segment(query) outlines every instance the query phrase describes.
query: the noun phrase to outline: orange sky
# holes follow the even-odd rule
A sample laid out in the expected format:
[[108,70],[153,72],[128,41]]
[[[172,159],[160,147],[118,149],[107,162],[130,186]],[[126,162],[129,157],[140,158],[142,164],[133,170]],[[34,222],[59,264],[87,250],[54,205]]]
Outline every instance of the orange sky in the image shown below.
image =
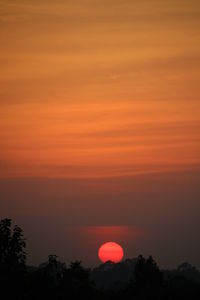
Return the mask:
[[19,177],[96,177],[130,175],[144,173],[199,169],[200,161],[199,141],[200,125],[199,79],[200,75],[200,44],[199,40],[200,18],[200,1],[190,0],[148,1],[117,0],[37,1],[7,1],[0,1],[0,62],[1,66],[0,79],[0,174],[0,178]]
[[8,217],[25,230],[30,263],[39,263],[45,260],[49,254],[57,254],[64,262],[81,258],[88,266],[98,263],[97,251],[101,243],[111,240],[118,242],[124,247],[126,259],[142,254],[154,256],[161,267],[174,267],[186,260],[200,267],[200,218],[200,81],[200,0],[7,0],[0,0],[0,218]]

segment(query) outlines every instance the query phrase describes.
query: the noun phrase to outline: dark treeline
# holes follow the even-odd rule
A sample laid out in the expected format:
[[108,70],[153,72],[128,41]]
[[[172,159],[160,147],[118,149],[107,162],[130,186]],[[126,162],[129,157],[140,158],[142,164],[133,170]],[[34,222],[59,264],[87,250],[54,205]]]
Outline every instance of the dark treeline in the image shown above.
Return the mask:
[[141,255],[136,259],[128,259],[118,264],[114,264],[110,262],[105,263],[94,269],[86,269],[82,266],[80,261],[74,261],[68,266],[64,263],[60,262],[56,255],[49,255],[47,262],[43,263],[38,267],[31,267],[26,265],[26,242],[21,228],[17,226],[12,228],[11,219],[4,219],[0,221],[0,295],[1,299],[33,299],[37,300],[50,299],[127,299],[164,299],[168,300],[175,299],[200,299],[200,273],[198,270],[187,263],[184,263],[175,270],[163,270],[161,271],[152,257],[145,258]]

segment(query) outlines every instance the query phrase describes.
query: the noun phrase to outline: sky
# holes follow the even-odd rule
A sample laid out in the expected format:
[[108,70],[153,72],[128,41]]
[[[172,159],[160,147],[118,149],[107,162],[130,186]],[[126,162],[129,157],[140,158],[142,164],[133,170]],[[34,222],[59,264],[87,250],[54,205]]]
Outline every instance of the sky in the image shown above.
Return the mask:
[[23,228],[26,236],[30,263],[38,264],[50,254],[57,254],[65,261],[81,258],[88,266],[98,264],[97,252],[100,244],[109,240],[120,242],[124,249],[125,257],[134,257],[142,253],[154,256],[162,267],[173,267],[186,260],[200,267],[200,222],[199,218],[200,208],[200,81],[200,4],[198,0],[57,0],[0,0],[0,218],[9,217]]

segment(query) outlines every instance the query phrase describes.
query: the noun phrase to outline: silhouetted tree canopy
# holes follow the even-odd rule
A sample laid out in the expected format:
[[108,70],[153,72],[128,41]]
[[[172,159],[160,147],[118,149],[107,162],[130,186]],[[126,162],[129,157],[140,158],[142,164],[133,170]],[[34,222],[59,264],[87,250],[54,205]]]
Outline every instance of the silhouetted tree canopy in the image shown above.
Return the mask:
[[83,267],[81,261],[76,260],[67,265],[59,260],[57,256],[53,254],[49,255],[47,261],[39,265],[39,267],[32,267],[26,266],[26,243],[22,229],[16,225],[12,228],[12,223],[10,219],[4,219],[0,221],[0,295],[1,299],[28,300],[69,300],[73,299],[88,300],[101,300],[105,299],[110,300],[175,300],[179,299],[184,300],[188,299],[195,300],[200,300],[200,272],[188,263],[181,264],[177,269],[161,271],[152,257],[145,258],[141,255],[136,259],[128,259],[116,264],[111,262],[107,262],[91,270]]
[[135,279],[135,288],[137,293],[142,293],[143,295],[147,294],[149,298],[149,299],[153,299],[158,296],[156,293],[160,291],[159,286],[160,288],[163,280],[162,272],[159,269],[156,263],[150,255],[149,258],[145,259],[141,254],[138,258],[135,268],[135,273],[134,271]]
[[24,269],[26,261],[26,254],[25,250],[26,244],[24,236],[23,231],[19,226],[15,225],[13,229],[12,228],[11,220],[9,219],[4,219],[0,221],[0,271],[6,273],[20,271]]
[[156,263],[150,255],[148,259],[145,259],[141,254],[138,258],[135,268],[135,280],[137,285],[142,287],[149,284],[161,284],[162,280],[162,274],[159,269]]

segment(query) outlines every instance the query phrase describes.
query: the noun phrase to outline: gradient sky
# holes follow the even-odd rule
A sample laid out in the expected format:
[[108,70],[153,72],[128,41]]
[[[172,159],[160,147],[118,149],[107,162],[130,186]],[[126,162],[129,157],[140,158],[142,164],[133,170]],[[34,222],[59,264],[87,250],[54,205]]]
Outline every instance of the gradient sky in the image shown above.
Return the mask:
[[183,260],[188,260],[200,267],[200,223],[199,219],[200,171],[200,6],[199,0],[60,0],[56,1],[50,0],[0,0],[0,7],[0,217],[10,217],[23,227],[29,241],[30,262],[37,263],[53,251],[68,260],[81,257],[88,264],[96,263],[98,245],[105,240],[114,239],[121,242],[127,256],[131,257],[142,253],[154,255],[162,266],[174,266]]

